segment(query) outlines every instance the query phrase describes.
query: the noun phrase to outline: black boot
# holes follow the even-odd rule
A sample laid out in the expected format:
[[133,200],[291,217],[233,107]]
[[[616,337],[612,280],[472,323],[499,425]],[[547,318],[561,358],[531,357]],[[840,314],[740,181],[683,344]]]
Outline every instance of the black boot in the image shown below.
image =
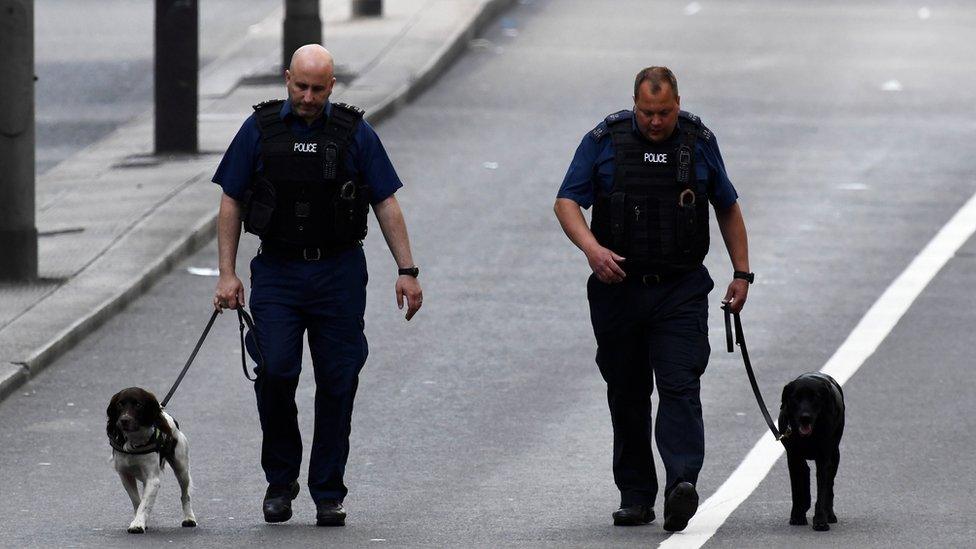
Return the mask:
[[273,523],[284,522],[290,519],[292,515],[291,501],[295,499],[299,492],[299,485],[296,481],[288,485],[272,484],[268,487],[263,503],[263,508],[264,518],[266,522]]
[[699,499],[697,492],[692,484],[688,482],[679,482],[672,490],[665,500],[665,520],[663,526],[665,530],[670,532],[681,531],[685,529],[690,519],[693,517],[697,510]]
[[652,507],[649,505],[636,504],[638,505],[622,506],[612,514],[614,525],[619,526],[633,526],[647,524],[655,519],[655,514]]
[[346,512],[340,502],[335,500],[323,500],[316,503],[317,510],[316,517],[316,524],[319,526],[344,526],[346,516]]

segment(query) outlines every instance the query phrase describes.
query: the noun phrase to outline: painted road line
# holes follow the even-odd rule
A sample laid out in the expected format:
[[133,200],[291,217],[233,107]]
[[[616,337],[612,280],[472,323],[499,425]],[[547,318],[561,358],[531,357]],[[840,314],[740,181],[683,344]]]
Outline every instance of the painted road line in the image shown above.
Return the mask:
[[[976,231],[976,193],[942,228],[876,301],[821,370],[834,377],[842,386],[876,350],[929,283],[956,252]],[[730,515],[758,486],[784,451],[783,445],[775,441],[771,433],[766,432],[759,440],[732,474],[700,507],[684,532],[672,535],[660,544],[659,548],[699,548],[710,539]]]

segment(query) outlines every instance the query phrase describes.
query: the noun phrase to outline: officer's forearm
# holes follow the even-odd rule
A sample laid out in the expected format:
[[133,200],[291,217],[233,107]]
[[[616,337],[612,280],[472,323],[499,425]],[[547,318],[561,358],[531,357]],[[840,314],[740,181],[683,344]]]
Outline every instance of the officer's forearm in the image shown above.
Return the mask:
[[733,269],[737,271],[750,272],[748,253],[748,243],[746,229],[739,205],[735,203],[724,210],[716,210],[716,218],[732,263]]
[[554,207],[555,214],[563,230],[570,240],[582,251],[587,255],[596,247],[600,246],[587,224],[582,212],[581,208],[574,200],[563,198],[557,198]]
[[374,212],[388,246],[399,268],[408,268],[414,266],[405,222],[401,209],[395,196],[391,196],[381,202],[373,206]]
[[219,270],[222,275],[236,275],[236,258],[241,230],[240,205],[236,200],[223,193],[221,200],[218,217],[218,262]]

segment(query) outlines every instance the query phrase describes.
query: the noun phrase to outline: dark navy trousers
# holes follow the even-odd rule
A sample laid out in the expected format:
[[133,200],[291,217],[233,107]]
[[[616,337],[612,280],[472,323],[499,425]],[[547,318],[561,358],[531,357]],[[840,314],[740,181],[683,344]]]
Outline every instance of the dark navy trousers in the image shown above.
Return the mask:
[[702,267],[676,279],[648,285],[632,275],[620,284],[604,284],[591,274],[587,287],[592,323],[598,346],[596,361],[606,384],[614,436],[613,469],[615,482],[620,491],[622,507],[638,504],[654,505],[658,487],[652,451],[651,395],[656,381],[659,399],[654,435],[666,472],[665,497],[678,482],[685,481],[695,484],[704,459],[704,433],[700,395],[700,376],[705,372],[710,352],[707,327],[707,294],[715,287],[706,269]]
[[[316,382],[314,425],[308,480],[310,494],[315,502],[330,499],[342,501],[348,491],[342,479],[348,456],[352,409],[360,372],[367,358],[368,350],[363,321],[366,295],[367,272],[362,246],[357,246],[332,256],[310,262],[286,259],[260,252],[251,262],[251,309],[255,322],[255,332],[266,362],[257,369],[255,389],[263,437],[261,461],[268,483],[287,484],[297,480],[300,470],[302,451],[295,396],[302,364],[303,335],[307,333]],[[248,334],[248,353],[257,361],[252,335]]]

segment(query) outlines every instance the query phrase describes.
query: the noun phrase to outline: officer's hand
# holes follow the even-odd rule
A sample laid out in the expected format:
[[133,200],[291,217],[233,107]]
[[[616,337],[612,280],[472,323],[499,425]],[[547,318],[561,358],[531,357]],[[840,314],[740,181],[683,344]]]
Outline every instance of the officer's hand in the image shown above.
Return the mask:
[[236,275],[232,274],[225,275],[221,274],[218,281],[213,302],[215,308],[219,313],[225,308],[235,309],[245,306],[244,287],[242,282]]
[[397,280],[395,286],[398,308],[402,311],[404,296],[407,301],[407,311],[405,318],[408,322],[422,306],[423,297],[421,288],[417,278],[407,275],[400,275]]
[[742,310],[746,302],[749,286],[748,280],[740,279],[733,279],[729,285],[723,303],[731,304],[731,312],[737,314]]
[[594,273],[600,281],[608,284],[621,282],[627,275],[619,264],[626,259],[606,248],[602,247],[598,247],[592,252],[587,254],[587,258],[590,266]]

